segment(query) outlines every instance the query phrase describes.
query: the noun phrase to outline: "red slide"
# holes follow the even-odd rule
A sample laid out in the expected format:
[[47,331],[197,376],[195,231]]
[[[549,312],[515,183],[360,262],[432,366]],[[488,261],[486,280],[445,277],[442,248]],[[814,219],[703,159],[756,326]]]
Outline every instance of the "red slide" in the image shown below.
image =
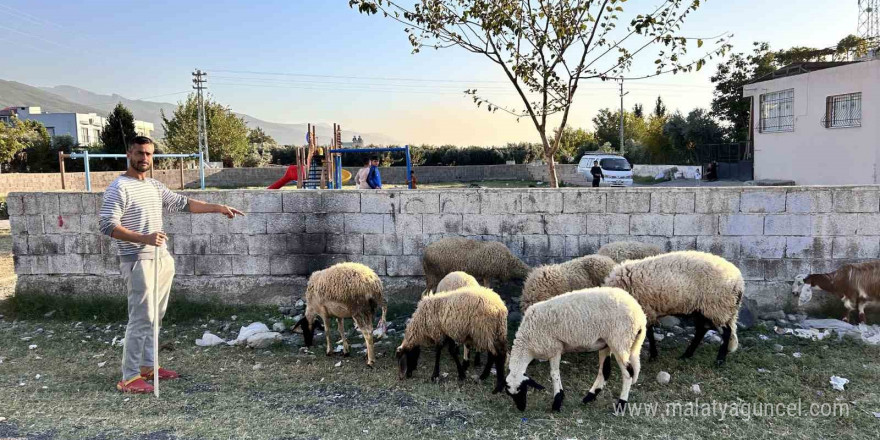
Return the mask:
[[290,165],[287,169],[283,177],[272,184],[266,189],[280,189],[288,183],[297,180],[297,174],[296,165]]

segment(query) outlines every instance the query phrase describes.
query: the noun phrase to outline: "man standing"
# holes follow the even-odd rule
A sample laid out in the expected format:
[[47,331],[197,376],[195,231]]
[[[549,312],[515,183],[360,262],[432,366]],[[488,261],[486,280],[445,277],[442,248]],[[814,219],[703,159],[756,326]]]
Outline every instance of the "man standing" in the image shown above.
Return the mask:
[[[128,322],[125,335],[122,368],[122,380],[116,384],[119,391],[130,393],[151,393],[154,387],[146,382],[157,376],[161,381],[180,377],[176,372],[162,368],[153,372],[153,343],[152,320],[154,307],[159,307],[160,322],[165,313],[175,270],[174,260],[167,251],[166,234],[162,232],[163,222],[162,212],[163,206],[168,212],[219,213],[231,218],[243,213],[231,207],[201,202],[173,193],[158,181],[145,176],[153,165],[154,143],[149,137],[136,136],[127,147],[129,169],[111,183],[104,193],[99,222],[100,232],[113,238],[117,246],[121,272],[127,288],[128,308]],[[154,271],[158,264],[158,304],[153,304]],[[159,259],[155,260],[155,247],[159,247]]]
[[604,175],[598,161],[594,161],[593,167],[591,168],[590,172],[593,178],[592,183],[592,187],[600,187],[600,178],[604,181]]

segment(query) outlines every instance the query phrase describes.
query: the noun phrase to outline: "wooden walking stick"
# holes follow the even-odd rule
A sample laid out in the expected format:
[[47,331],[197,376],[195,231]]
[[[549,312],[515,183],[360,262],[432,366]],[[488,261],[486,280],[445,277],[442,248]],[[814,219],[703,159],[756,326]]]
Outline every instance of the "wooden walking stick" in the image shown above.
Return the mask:
[[159,398],[159,320],[160,316],[159,307],[158,280],[159,254],[160,246],[155,247],[154,265],[153,290],[152,294],[153,310],[153,358],[154,356],[153,365],[154,395]]

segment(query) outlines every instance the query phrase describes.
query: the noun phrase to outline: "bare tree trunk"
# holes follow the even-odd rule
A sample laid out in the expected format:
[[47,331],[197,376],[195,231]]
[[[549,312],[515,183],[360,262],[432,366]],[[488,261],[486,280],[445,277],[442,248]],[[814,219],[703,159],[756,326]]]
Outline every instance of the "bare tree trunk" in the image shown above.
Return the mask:
[[558,179],[556,171],[556,165],[552,155],[549,155],[547,161],[549,176],[549,182],[551,188],[557,188],[559,187],[558,183]]

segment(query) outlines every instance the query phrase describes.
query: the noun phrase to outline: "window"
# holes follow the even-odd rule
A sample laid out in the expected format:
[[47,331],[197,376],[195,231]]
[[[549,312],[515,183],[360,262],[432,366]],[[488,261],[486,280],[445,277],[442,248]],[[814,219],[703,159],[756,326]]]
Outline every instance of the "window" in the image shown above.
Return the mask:
[[102,134],[101,130],[96,130],[95,133],[96,142],[101,139],[101,134]]
[[600,160],[600,165],[604,170],[615,171],[630,171],[631,169],[629,162],[623,158],[604,158]]
[[81,145],[88,145],[90,144],[88,128],[81,128],[81,139],[79,140]]
[[55,136],[55,131],[54,127],[46,127],[47,132],[50,138]]
[[836,128],[857,127],[861,127],[861,92],[831,96],[826,97],[826,109],[823,121],[825,128]]
[[779,91],[760,95],[760,121],[759,130],[762,132],[777,132],[794,131],[793,105],[794,89]]

